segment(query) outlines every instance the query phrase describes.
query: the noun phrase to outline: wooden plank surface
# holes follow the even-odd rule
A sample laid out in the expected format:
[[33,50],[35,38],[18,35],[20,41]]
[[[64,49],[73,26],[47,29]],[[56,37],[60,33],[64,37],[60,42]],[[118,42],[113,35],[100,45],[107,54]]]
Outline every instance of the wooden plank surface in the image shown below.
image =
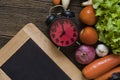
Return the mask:
[[[44,33],[46,33],[47,27],[44,22],[45,21],[47,16],[48,16],[48,9],[49,11],[50,7],[55,6],[52,4],[52,0],[0,0],[0,34],[6,34],[4,35],[14,36],[16,33],[17,32],[21,29],[21,27],[30,22],[32,22],[36,24]],[[75,2],[71,1],[70,9],[76,13],[77,16],[80,10],[80,2],[79,0],[75,0]]]
[[[49,36],[48,32],[48,28],[45,24],[46,17],[47,17],[49,13],[48,12],[50,8],[54,6],[52,2],[52,0],[0,0],[0,48],[1,48],[17,33],[21,28],[22,30],[22,27],[28,23],[34,23],[48,38]],[[65,48],[61,48],[61,52],[62,50],[68,58],[69,57],[70,60],[75,64],[76,64],[77,67],[81,68],[81,66],[75,61],[74,57],[74,53],[77,46],[78,45],[72,45],[72,46]],[[69,9],[74,12],[75,12],[76,17],[78,18],[79,13],[81,9],[80,3],[84,0],[71,0],[71,5],[70,3]]]

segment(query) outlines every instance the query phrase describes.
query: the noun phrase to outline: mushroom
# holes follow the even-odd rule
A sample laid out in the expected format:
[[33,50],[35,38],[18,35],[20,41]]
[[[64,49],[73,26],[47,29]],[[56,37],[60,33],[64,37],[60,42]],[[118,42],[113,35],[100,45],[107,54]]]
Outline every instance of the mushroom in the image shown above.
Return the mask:
[[103,44],[98,44],[96,50],[96,52],[97,56],[102,57],[106,56],[108,53],[109,52],[108,47]]

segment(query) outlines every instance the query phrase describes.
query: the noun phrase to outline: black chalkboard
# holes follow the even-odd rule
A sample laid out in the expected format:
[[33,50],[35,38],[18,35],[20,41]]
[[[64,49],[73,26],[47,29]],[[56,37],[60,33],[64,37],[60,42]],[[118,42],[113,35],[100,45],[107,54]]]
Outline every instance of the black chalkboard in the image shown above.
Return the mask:
[[38,47],[38,45],[31,39],[29,39],[14,55],[10,58],[9,59],[9,60],[4,63],[1,68],[2,68],[3,71],[13,80],[71,80],[55,63],[44,53],[40,47]]

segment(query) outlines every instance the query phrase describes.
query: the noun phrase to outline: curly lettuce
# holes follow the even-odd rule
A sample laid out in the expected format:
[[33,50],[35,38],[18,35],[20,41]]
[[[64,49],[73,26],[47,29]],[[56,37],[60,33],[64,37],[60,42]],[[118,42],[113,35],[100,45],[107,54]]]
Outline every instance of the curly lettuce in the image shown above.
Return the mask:
[[104,43],[108,46],[111,47],[113,53],[116,54],[120,55],[120,0],[92,0],[93,2],[93,6],[96,11],[96,16],[98,16],[98,20],[95,26],[98,32],[99,36],[99,41],[103,42]]

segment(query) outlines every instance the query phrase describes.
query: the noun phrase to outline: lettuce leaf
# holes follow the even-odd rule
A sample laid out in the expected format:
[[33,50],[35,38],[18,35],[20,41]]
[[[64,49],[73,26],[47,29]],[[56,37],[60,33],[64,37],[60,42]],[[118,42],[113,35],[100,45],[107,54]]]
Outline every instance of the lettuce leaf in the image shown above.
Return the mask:
[[108,46],[111,47],[112,50],[114,54],[116,54],[120,55],[120,0],[93,0],[93,6],[96,11],[96,16],[98,16],[98,20],[95,26],[98,32],[99,36],[99,41],[103,42],[104,43]]

